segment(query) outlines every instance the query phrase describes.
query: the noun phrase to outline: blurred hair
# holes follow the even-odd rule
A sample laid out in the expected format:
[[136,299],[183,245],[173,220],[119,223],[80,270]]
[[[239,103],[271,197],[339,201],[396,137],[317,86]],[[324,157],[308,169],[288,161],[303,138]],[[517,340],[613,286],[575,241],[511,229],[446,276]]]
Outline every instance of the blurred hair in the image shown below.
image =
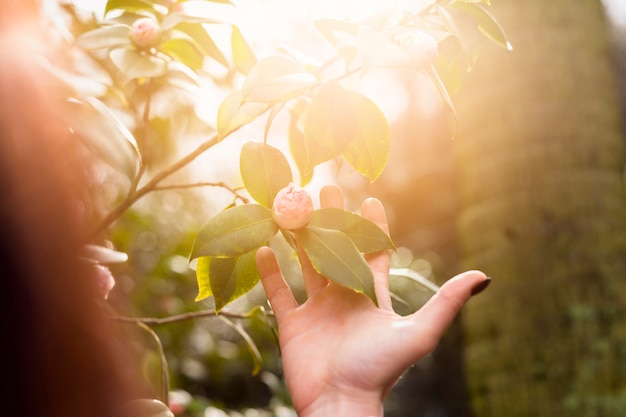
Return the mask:
[[79,148],[58,111],[60,98],[36,63],[35,56],[50,48],[42,34],[37,2],[32,0],[7,0],[0,15],[0,301],[2,331],[1,356],[4,380],[0,415],[14,416],[93,417],[114,415],[120,403],[134,394],[132,381],[126,378],[121,360],[112,347],[114,336],[95,299],[90,275],[91,269],[79,259],[83,228],[81,209],[86,200],[86,163],[79,153]]

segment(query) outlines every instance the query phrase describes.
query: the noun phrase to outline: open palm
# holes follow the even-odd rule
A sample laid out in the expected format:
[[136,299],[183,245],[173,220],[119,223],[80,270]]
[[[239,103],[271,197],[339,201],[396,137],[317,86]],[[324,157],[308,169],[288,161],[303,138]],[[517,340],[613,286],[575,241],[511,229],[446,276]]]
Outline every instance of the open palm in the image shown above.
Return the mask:
[[[388,276],[391,256],[388,250],[368,256],[368,264],[373,271],[378,307],[366,296],[329,281],[316,272],[301,249],[299,253],[306,284],[307,301],[299,306],[281,273],[272,250],[265,247],[257,252],[257,262],[265,290],[276,316],[285,378],[296,410],[300,416],[326,416],[341,415],[382,416],[382,401],[400,375],[410,366],[435,348],[442,334],[466,301],[475,293],[486,286],[489,281],[481,272],[469,271],[447,282],[425,306],[414,314],[404,317],[396,314],[392,309],[388,286]],[[384,231],[388,230],[384,209],[377,199],[368,199],[362,204],[361,215],[379,225]],[[329,186],[322,190],[320,197],[322,207],[343,208],[343,196],[339,187]]]

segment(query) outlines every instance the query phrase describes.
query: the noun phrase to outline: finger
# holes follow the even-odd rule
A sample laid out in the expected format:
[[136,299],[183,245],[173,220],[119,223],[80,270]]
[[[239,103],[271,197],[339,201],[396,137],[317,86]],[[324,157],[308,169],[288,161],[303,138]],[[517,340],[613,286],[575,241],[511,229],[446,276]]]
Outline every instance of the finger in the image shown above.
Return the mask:
[[411,317],[420,325],[415,327],[419,333],[419,337],[415,337],[415,342],[419,344],[430,352],[435,348],[443,334],[463,306],[472,296],[485,289],[492,280],[479,271],[468,271],[458,275],[446,282],[432,298],[417,312]]
[[[383,251],[367,255],[366,258],[374,276],[374,282],[376,295],[378,300],[379,308],[392,311],[392,304],[389,289],[389,274],[391,258],[391,252],[388,250]],[[379,226],[385,233],[389,234],[388,224],[384,208],[381,202],[377,199],[373,198],[369,198],[362,203],[361,210],[361,215]]]
[[275,314],[277,322],[279,326],[285,317],[298,306],[297,302],[294,297],[280,270],[277,260],[273,251],[268,247],[260,247],[256,254],[256,260],[257,266],[265,292]]
[[335,185],[326,185],[321,189],[320,194],[320,204],[322,208],[335,208],[344,209],[344,197],[341,188]]
[[[309,298],[316,294],[320,290],[328,285],[329,281],[315,270],[302,248],[298,245],[298,253],[305,282],[306,293]],[[320,192],[320,204],[322,208],[344,208],[344,200],[343,193],[339,187],[335,185],[327,185],[322,188]]]

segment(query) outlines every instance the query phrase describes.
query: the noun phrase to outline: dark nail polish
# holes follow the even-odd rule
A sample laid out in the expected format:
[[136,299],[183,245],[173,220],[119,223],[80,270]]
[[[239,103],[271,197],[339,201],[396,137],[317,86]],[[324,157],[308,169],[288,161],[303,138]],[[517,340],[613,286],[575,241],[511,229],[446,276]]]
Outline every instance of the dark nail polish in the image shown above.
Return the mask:
[[487,278],[483,281],[477,284],[472,288],[471,295],[474,296],[482,292],[483,291],[488,287],[492,280],[490,277],[485,277]]

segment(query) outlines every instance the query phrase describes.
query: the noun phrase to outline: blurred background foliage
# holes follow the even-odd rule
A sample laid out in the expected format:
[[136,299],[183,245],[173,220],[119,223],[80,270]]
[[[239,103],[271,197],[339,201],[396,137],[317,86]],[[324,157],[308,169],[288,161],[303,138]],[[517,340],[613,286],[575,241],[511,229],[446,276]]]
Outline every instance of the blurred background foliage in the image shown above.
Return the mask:
[[[626,219],[623,180],[626,69],[626,36],[614,14],[606,15],[600,0],[494,1],[491,10],[506,29],[515,50],[511,53],[486,45],[473,71],[461,75],[460,89],[452,95],[459,114],[455,139],[449,140],[455,123],[427,78],[402,73],[391,81],[377,73],[366,76],[364,90],[380,102],[392,123],[392,162],[374,185],[344,169],[333,167],[327,170],[347,191],[350,209],[356,209],[364,196],[377,195],[387,207],[393,240],[404,248],[395,261],[438,283],[466,268],[481,268],[495,279],[489,291],[471,304],[434,353],[413,367],[393,390],[386,405],[387,416],[620,416],[626,414]],[[263,313],[253,313],[251,319],[204,317],[153,326],[164,346],[169,368],[172,405],[180,416],[293,416],[282,380],[274,327]],[[129,254],[129,262],[114,269],[117,285],[109,300],[120,315],[138,317],[164,317],[213,309],[210,299],[194,302],[197,291],[195,272],[187,267],[189,249],[202,220],[234,199],[233,192],[209,185],[205,188],[165,190],[148,195],[130,208],[113,226],[108,237],[115,248]],[[199,137],[211,131],[210,122],[190,122],[208,109],[198,109],[198,98],[182,90],[155,93],[153,110],[162,116],[152,119],[150,127],[160,144],[149,158],[155,167],[172,161],[181,149],[193,148]],[[214,183],[237,176],[218,161],[237,155],[223,147],[217,157],[196,160],[189,172],[175,175],[170,184],[183,183],[197,171]],[[132,332],[147,384],[158,392],[160,362],[152,339],[131,324]],[[97,201],[106,206],[118,201],[131,183],[105,167],[99,167],[94,178]],[[399,277],[392,282],[393,290],[410,305],[396,304],[405,311],[418,308],[432,293]],[[203,105],[222,95],[234,75],[217,61],[210,63],[215,89],[203,92]],[[93,15],[78,13],[70,6],[69,28],[75,35],[94,27]],[[227,307],[229,311],[245,313],[265,299],[259,288]],[[141,116],[142,104],[138,101],[135,114],[119,114],[125,121]],[[317,39],[302,31],[301,38],[315,50]],[[296,271],[288,255],[280,259],[286,270]],[[233,328],[242,325],[255,347]],[[255,374],[258,359],[255,348],[262,359],[262,370]],[[85,69],[87,79],[97,78],[91,67]],[[171,138],[188,138],[181,146],[171,142]],[[112,80],[122,90],[130,85]],[[122,96],[143,96],[126,91]],[[301,285],[295,273],[293,286]]]

